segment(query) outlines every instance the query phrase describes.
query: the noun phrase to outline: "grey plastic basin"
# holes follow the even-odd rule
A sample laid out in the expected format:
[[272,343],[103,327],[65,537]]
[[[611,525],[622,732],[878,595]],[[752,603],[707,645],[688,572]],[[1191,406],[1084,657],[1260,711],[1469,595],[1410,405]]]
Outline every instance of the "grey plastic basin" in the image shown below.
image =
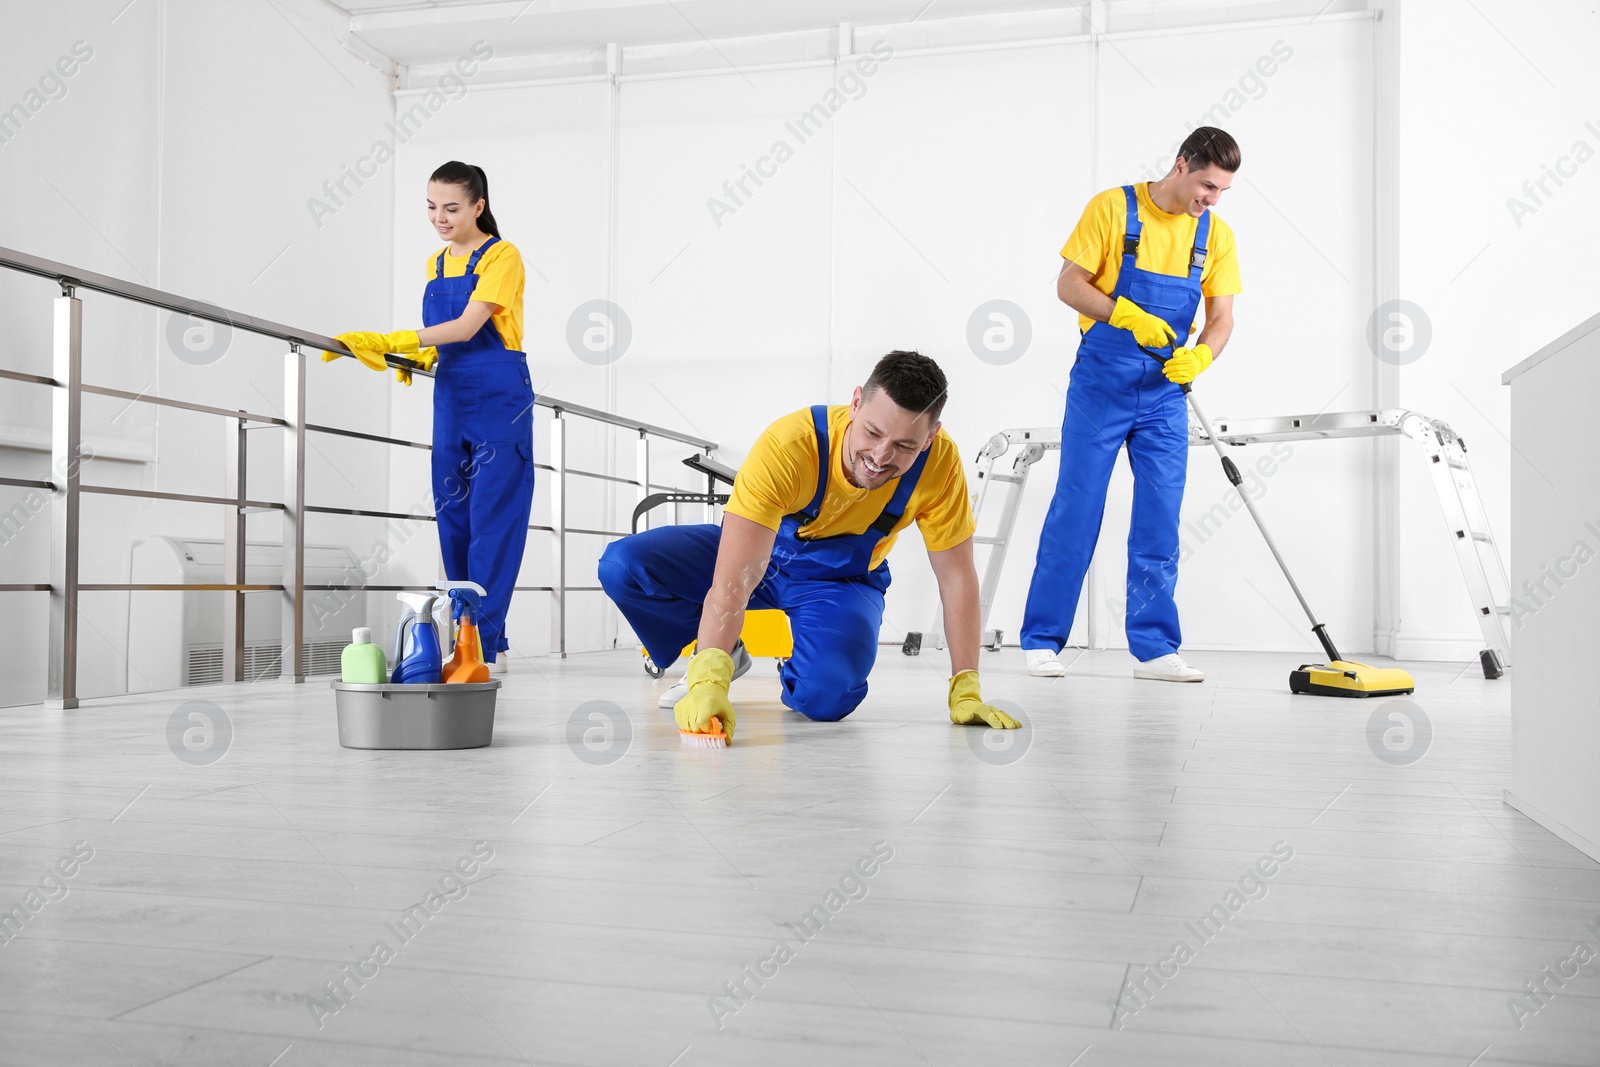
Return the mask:
[[498,679],[483,683],[459,684],[362,684],[330,683],[335,693],[340,745],[353,749],[438,750],[484,747],[491,744],[497,690],[502,686]]

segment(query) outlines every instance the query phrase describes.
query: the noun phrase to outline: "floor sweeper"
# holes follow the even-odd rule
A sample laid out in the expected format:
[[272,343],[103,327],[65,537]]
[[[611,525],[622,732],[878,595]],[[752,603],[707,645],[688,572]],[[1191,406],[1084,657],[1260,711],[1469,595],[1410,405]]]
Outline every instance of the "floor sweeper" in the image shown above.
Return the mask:
[[[1381,668],[1347,660],[1337,650],[1324,625],[1316,617],[1248,494],[1242,487],[1242,476],[1213,430],[1196,399],[1189,383],[1180,385],[1207,438],[1218,453],[1225,474],[1240,495],[1311,624],[1312,630],[1329,660],[1325,663],[1304,664],[1290,672],[1289,686],[1292,693],[1344,697],[1388,696],[1413,693],[1414,682],[1409,672],[1396,668]],[[1159,351],[1144,348],[1157,361],[1165,362],[1165,358]]]

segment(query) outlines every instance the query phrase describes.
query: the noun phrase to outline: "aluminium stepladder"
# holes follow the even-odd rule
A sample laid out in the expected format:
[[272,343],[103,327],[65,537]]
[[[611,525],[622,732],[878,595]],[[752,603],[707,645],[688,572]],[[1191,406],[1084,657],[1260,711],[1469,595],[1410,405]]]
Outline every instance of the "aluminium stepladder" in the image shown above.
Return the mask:
[[[1465,442],[1446,422],[1404,408],[1217,421],[1217,437],[1230,447],[1263,442],[1399,435],[1415,440],[1428,460],[1428,469],[1486,647],[1478,654],[1485,678],[1498,678],[1510,664],[1511,589],[1505,563],[1492,533],[1468,460]],[[980,627],[986,625],[1031,467],[1047,452],[1060,449],[1060,431],[1053,427],[1007,429],[994,435],[982,446],[976,459],[974,513],[981,522],[992,484],[1005,490],[995,534],[973,536],[974,544],[990,547],[980,586]],[[901,648],[906,655],[916,655],[924,644],[945,648],[941,609],[936,608],[930,631],[908,633]],[[992,651],[1001,648],[1003,633],[996,629],[981,629],[981,644]],[[1197,425],[1190,425],[1190,446],[1211,446]],[[1009,470],[995,471],[996,463],[1014,448],[1020,448]]]

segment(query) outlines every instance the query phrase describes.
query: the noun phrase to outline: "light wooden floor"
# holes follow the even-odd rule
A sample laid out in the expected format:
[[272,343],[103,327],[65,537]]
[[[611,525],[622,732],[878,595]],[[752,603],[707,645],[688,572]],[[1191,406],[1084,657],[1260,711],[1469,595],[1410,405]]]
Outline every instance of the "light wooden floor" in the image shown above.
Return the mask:
[[[1380,760],[1368,740],[1375,703],[1289,696],[1284,685],[1293,655],[1193,654],[1211,676],[1202,686],[1133,681],[1125,652],[1083,654],[1065,680],[1028,679],[1014,650],[984,655],[986,690],[1032,720],[1008,752],[972,748],[986,736],[946,723],[943,659],[884,648],[866,706],[840,725],[810,724],[780,708],[770,660],[734,686],[742,710],[734,749],[686,751],[633,652],[516,662],[502,693],[494,747],[459,753],[380,753],[340,749],[327,683],[241,685],[95,702],[71,714],[21,708],[0,712],[0,911],[19,904],[80,841],[94,853],[0,950],[0,1063],[19,1064],[454,1065],[472,1063],[691,1065],[1318,1065],[1600,1064],[1600,958],[1518,1027],[1507,1001],[1585,942],[1600,952],[1600,868],[1499,801],[1510,763],[1509,678],[1492,684],[1464,664],[1419,667],[1416,702],[1433,728],[1427,754],[1405,767]],[[232,724],[225,756],[210,765],[184,763],[168,744],[168,722],[186,701],[207,701]],[[1208,942],[1191,930],[1278,841],[1294,853]],[[402,943],[400,913],[428,896],[480,840],[489,859]],[[311,1001],[382,942],[394,955],[317,1014]],[[1193,956],[1141,1000],[1122,989],[1182,941]],[[715,1020],[711,999],[740,979],[752,996]],[[789,929],[819,905],[827,923],[808,942]],[[750,980],[781,938],[792,955]],[[876,845],[893,858],[847,878]]]

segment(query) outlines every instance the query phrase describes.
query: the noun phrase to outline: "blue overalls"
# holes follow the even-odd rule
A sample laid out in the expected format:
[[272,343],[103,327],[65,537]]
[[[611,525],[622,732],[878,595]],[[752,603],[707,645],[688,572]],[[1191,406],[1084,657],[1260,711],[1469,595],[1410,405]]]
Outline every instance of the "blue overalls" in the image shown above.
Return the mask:
[[[929,452],[923,451],[903,475],[884,510],[864,532],[817,538],[804,538],[799,530],[815,521],[822,509],[830,470],[828,407],[820,405],[811,408],[819,453],[818,485],[809,505],[781,521],[770,562],[747,607],[754,609],[782,609],[788,617],[794,645],[792,657],[779,668],[782,703],[812,720],[835,721],[851,713],[866,696],[868,675],[875,660],[886,590],[891,580],[887,561],[870,570],[872,552],[902,517],[924,467]],[[720,536],[718,525],[662,526],[615,541],[606,548],[599,565],[600,583],[632,627],[657,665],[669,666],[698,632],[704,601],[711,586]]]
[[[1108,483],[1119,448],[1127,444],[1134,487],[1128,550],[1126,632],[1131,654],[1142,662],[1176,651],[1182,641],[1174,595],[1179,554],[1179,518],[1188,460],[1188,420],[1182,388],[1164,378],[1160,363],[1139,346],[1131,332],[1099,321],[1084,333],[1069,380],[1057,485],[1042,530],[1021,633],[1021,648],[1061,650],[1067,641],[1083,583],[1100,531]],[[1170,324],[1180,343],[1185,343],[1201,299],[1201,281],[1211,218],[1209,210],[1199,217],[1188,274],[1167,275],[1137,268],[1136,257],[1142,228],[1134,186],[1123,186],[1127,204],[1127,224],[1120,272],[1112,297],[1123,296]]]
[[[504,625],[524,550],[533,495],[533,395],[526,354],[506,348],[491,318],[467,341],[439,345],[435,374],[432,479],[435,512],[446,578],[473,581],[486,589],[478,624],[486,661],[508,648]],[[481,256],[500,239],[492,236],[472,253],[462,277],[444,277],[444,250],[438,255],[435,278],[425,288],[422,317],[425,327],[456,320],[465,311],[479,278],[476,269]]]

